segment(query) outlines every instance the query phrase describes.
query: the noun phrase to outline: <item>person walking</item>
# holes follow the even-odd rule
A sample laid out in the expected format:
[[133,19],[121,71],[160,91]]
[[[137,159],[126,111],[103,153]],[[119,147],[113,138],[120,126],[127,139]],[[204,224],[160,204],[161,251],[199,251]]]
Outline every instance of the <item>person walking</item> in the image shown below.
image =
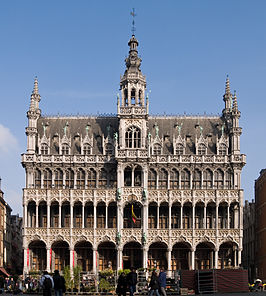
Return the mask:
[[159,287],[159,279],[157,274],[155,270],[152,273],[152,274],[149,286],[150,288],[149,296],[152,296],[155,292],[156,296],[160,296],[159,291],[158,293]]
[[164,296],[166,296],[166,273],[164,269],[164,268],[163,266],[160,270],[159,277],[159,283],[160,293]]
[[118,296],[126,296],[127,290],[127,279],[124,272],[122,272],[119,277],[118,280],[117,289],[116,291]]
[[55,296],[62,296],[65,291],[65,281],[64,277],[59,274],[59,270],[55,270],[54,273],[53,277],[54,285]]
[[43,274],[42,278],[41,276],[40,284],[43,290],[43,296],[51,296],[52,294],[52,289],[54,286],[53,278],[49,275],[47,271],[44,271]]
[[134,267],[133,268],[132,266],[131,271],[127,276],[126,281],[127,279],[127,286],[129,287],[130,295],[131,296],[133,296],[136,291],[137,278],[137,274],[136,271]]

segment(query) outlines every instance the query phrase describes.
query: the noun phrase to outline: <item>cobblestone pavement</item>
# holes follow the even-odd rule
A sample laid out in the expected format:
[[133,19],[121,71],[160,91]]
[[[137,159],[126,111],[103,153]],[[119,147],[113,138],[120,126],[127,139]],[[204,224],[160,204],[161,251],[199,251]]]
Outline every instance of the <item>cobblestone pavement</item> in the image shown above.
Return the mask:
[[[238,293],[239,292],[231,293],[220,293],[210,294],[212,293],[206,294],[199,294],[197,295],[206,296],[243,296],[266,296],[266,291],[262,292],[250,292],[242,293],[244,292]],[[18,294],[16,295],[32,296],[43,295],[41,294]],[[14,295],[9,293],[3,293],[5,294],[0,294],[0,295],[9,296]],[[52,296],[55,294],[53,292]],[[70,295],[69,293],[68,296]]]

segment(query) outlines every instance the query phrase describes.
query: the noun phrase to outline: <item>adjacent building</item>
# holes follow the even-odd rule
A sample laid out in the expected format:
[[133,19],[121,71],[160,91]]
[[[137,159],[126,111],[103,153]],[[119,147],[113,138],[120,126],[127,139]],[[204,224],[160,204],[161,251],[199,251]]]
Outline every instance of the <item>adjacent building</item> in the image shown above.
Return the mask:
[[243,243],[242,262],[243,268],[248,270],[249,280],[251,282],[253,282],[256,276],[255,259],[255,250],[256,246],[255,242],[256,236],[255,238],[256,230],[255,232],[256,214],[255,216],[256,211],[254,199],[250,202],[246,200],[245,203],[243,217]]
[[138,41],[133,34],[129,41],[129,54],[125,61],[126,69],[120,80],[121,95],[114,102],[117,107],[117,114],[108,116],[43,116],[39,106],[41,99],[36,78],[27,115],[29,124],[26,128],[27,142],[27,150],[22,156],[22,164],[25,169],[26,183],[23,193],[24,221],[23,241],[24,257],[24,274],[34,270],[62,270],[68,264],[71,268],[81,264],[83,272],[95,272],[108,268],[115,270],[132,266],[148,268],[164,266],[167,270],[188,269],[231,268],[241,265],[241,253],[243,246],[243,191],[241,187],[241,172],[245,162],[245,156],[240,151],[240,137],[242,130],[239,126],[240,113],[236,95],[230,92],[229,80],[227,77],[225,93],[223,97],[224,107],[220,116],[154,116],[149,114],[149,99],[146,93],[146,78],[140,70],[141,60],[138,54]]
[[21,275],[23,272],[23,251],[22,244],[23,246],[22,235],[22,228],[23,224],[22,222],[22,218],[21,216],[20,218],[18,214],[16,215],[11,215],[10,219],[11,219],[10,223],[11,227],[11,266],[12,274]]
[[266,215],[265,217],[266,209],[266,169],[260,170],[260,175],[255,182],[255,203],[256,221],[255,230],[256,234],[255,238],[256,242],[256,248],[255,261],[257,277],[263,280],[266,280],[266,259],[265,255],[266,235]]

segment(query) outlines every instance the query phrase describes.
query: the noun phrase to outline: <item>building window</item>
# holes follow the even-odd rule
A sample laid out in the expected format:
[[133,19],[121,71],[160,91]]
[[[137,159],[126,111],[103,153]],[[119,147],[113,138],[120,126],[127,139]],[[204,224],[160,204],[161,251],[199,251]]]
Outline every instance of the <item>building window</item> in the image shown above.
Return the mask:
[[184,153],[184,146],[182,144],[178,143],[177,145],[176,143],[176,151],[175,149],[176,155],[183,155]]
[[109,143],[107,143],[105,147],[105,154],[108,155],[112,155],[113,153],[113,145]]
[[161,155],[161,151],[162,151],[161,145],[157,144],[154,144],[153,147],[153,154],[156,155]]
[[57,170],[55,170],[55,176],[54,180],[55,184],[54,183],[55,187],[56,188],[63,188],[63,172],[59,169]]
[[173,189],[178,189],[179,187],[179,172],[175,169],[173,169],[170,173],[170,188]]
[[112,169],[109,174],[109,187],[112,188],[116,188],[117,184],[117,173],[116,169]]
[[166,170],[162,169],[161,171],[160,169],[159,176],[159,189],[166,189],[168,188],[167,184],[168,186],[168,174]]
[[83,147],[83,154],[86,155],[90,155],[91,153],[91,146],[88,144],[84,144]]
[[74,188],[74,174],[73,170],[70,169],[66,171],[66,177],[65,184],[66,182],[65,187],[68,188]]
[[132,169],[130,167],[126,167],[124,171],[124,186],[128,187],[131,186],[132,186]]
[[206,153],[206,146],[205,145],[201,143],[201,144],[198,145],[198,155],[205,155]]
[[135,89],[132,89],[131,92],[131,105],[133,105],[133,107],[136,103],[136,93]]
[[190,172],[186,169],[184,169],[181,173],[181,189],[190,189]]
[[226,145],[222,143],[222,144],[219,145],[219,152],[218,150],[219,155],[223,155],[223,156],[227,154],[227,149]]
[[233,175],[231,171],[227,171],[225,175],[225,188],[227,189],[231,189],[232,187],[232,183]]
[[214,184],[216,189],[223,189],[224,183],[224,175],[222,170],[218,169],[219,170],[215,171],[214,176]]
[[141,146],[141,132],[139,128],[133,126],[129,128],[128,128],[125,135],[126,147],[127,148],[140,148]]
[[203,172],[203,189],[211,189],[213,185],[212,183],[213,181],[213,175],[211,170],[207,169]]
[[62,144],[61,154],[64,155],[69,155],[69,148],[68,144]]
[[48,145],[46,144],[42,144],[41,147],[41,154],[44,155],[48,155]]
[[148,188],[151,189],[156,189],[157,185],[157,174],[152,168],[150,171],[149,169],[148,178]]
[[43,184],[44,188],[51,188],[52,182],[52,173],[51,171],[47,169],[48,170],[44,170],[44,175]]
[[136,187],[140,187],[142,183],[142,168],[140,166],[136,166],[138,167],[135,167],[134,172],[134,186]]
[[77,172],[76,187],[78,189],[85,189],[85,171],[81,169],[80,168]]
[[93,169],[89,169],[88,172],[88,187],[91,188],[96,188],[96,171]]
[[193,174],[193,189],[200,189],[201,187],[201,172],[197,169],[196,169]]
[[37,169],[35,172],[35,188],[41,188],[41,171]]
[[105,169],[101,169],[99,175],[99,185],[98,183],[99,188],[106,188],[107,186],[107,173]]

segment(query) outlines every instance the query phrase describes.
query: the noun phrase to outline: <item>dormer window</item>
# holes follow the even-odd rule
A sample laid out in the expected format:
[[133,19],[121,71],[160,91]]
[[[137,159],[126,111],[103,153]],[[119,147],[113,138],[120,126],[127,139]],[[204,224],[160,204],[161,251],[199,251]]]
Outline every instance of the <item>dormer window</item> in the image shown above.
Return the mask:
[[205,155],[206,153],[206,146],[203,144],[199,144],[198,147],[198,155]]
[[63,155],[69,155],[69,146],[66,144],[62,144],[61,153]]
[[125,135],[126,147],[127,148],[140,148],[141,144],[141,132],[139,128],[133,126],[129,128],[128,128]]
[[41,154],[44,155],[48,155],[48,145],[46,144],[42,144],[41,147]]
[[83,154],[86,155],[90,155],[91,153],[91,146],[88,144],[84,144],[83,147]]
[[218,154],[221,155],[225,156],[227,153],[227,149],[226,145],[222,143],[222,144],[219,145],[219,147]]
[[176,152],[175,150],[176,154],[177,155],[183,155],[184,153],[184,146],[180,143],[179,142],[176,146]]
[[161,149],[162,151],[161,146],[160,144],[154,144],[153,149],[153,154],[156,155],[161,155]]

